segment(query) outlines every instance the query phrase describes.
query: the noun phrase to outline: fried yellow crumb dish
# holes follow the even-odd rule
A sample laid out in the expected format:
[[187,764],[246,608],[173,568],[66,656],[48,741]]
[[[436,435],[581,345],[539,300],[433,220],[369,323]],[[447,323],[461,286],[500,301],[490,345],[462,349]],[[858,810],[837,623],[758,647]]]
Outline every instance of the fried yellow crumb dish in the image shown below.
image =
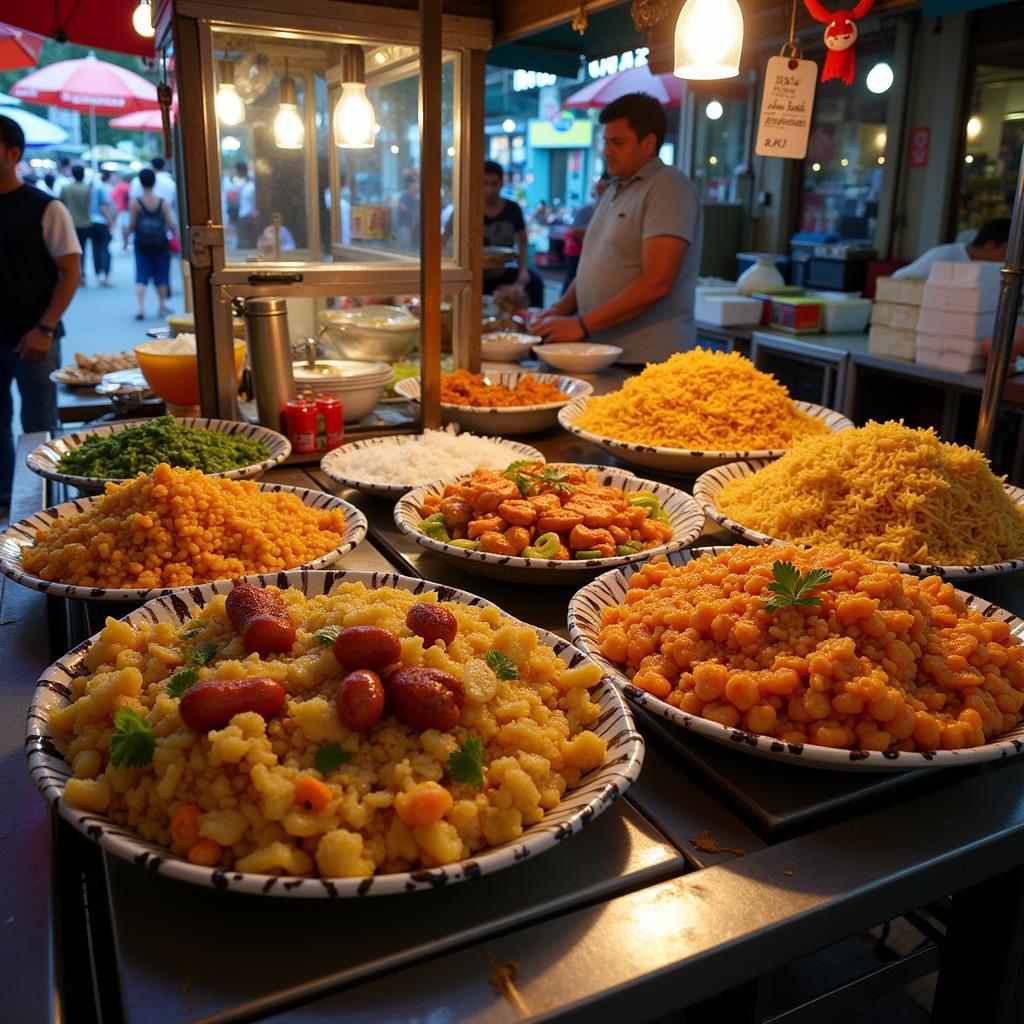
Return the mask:
[[50,527],[39,530],[33,544],[22,549],[21,566],[25,572],[45,580],[79,586],[115,589],[176,587],[294,568],[327,554],[341,543],[346,521],[342,509],[317,509],[306,506],[294,493],[261,491],[255,483],[205,476],[201,471],[172,468],[165,463],[120,485],[107,484],[106,492],[81,513],[56,519]]
[[874,751],[936,751],[982,745],[1018,725],[1024,703],[1024,647],[1005,621],[986,617],[965,605],[941,577],[915,578],[838,549],[738,545],[719,554],[707,554],[683,566],[649,562],[633,575],[625,603],[603,609],[600,653],[623,668],[637,686],[689,714],[785,742]]
[[342,582],[328,595],[308,597],[298,590],[237,585],[228,596],[216,596],[185,623],[108,621],[73,684],[73,703],[51,715],[51,725],[69,742],[65,757],[72,770],[63,798],[73,807],[101,814],[196,865],[287,876],[356,877],[452,863],[514,838],[536,823],[606,757],[606,741],[591,731],[601,711],[589,692],[602,678],[593,662],[568,667],[532,628],[503,617],[496,608],[435,601],[435,595]]

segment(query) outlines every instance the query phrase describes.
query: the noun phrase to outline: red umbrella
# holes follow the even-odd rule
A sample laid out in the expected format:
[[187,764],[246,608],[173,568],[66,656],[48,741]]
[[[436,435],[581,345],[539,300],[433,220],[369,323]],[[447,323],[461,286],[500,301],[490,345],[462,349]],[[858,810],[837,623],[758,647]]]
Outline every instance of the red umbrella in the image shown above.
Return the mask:
[[0,22],[0,70],[9,70],[33,67],[38,63],[40,53],[44,40],[21,29]]
[[687,90],[686,82],[669,73],[653,74],[646,64],[614,73],[594,81],[571,95],[563,102],[562,107],[579,109],[604,107],[625,94],[639,92],[646,93],[657,99],[665,107],[679,107]]
[[61,107],[104,116],[113,116],[134,111],[159,109],[156,87],[145,79],[126,68],[103,61],[90,54],[87,58],[63,61],[48,65],[24,77],[11,88],[11,95],[39,104]]
[[[162,117],[159,110],[146,110],[124,114],[112,119],[108,123],[109,127],[125,130],[153,132],[163,132]],[[176,108],[172,108],[172,121],[176,119]]]
[[133,28],[132,15],[139,0],[48,0],[32,3],[27,0],[0,0],[0,19],[15,23],[20,27],[60,42],[72,42],[119,52],[151,57],[154,55],[154,39],[141,37]]

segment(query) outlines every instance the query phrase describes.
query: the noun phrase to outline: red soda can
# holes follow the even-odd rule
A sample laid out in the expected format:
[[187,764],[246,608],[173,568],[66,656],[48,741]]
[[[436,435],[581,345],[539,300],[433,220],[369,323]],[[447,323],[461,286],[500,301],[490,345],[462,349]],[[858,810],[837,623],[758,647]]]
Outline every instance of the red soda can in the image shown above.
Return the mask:
[[317,451],[317,411],[314,405],[301,398],[289,400],[285,410],[286,431],[294,452],[299,453],[312,453]]
[[326,395],[317,395],[315,402],[317,417],[318,447],[322,450],[331,450],[340,446],[343,442],[343,408],[341,400],[335,397]]

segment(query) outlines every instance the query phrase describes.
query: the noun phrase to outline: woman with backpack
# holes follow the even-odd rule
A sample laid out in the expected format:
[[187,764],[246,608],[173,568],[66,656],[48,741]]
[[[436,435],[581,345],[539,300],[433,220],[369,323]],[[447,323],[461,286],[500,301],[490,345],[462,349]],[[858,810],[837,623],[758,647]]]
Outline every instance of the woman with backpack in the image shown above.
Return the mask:
[[134,247],[136,266],[136,293],[139,307],[134,319],[143,320],[146,286],[152,280],[160,300],[158,315],[165,315],[171,312],[167,305],[170,264],[170,248],[167,234],[175,229],[169,208],[165,201],[154,193],[155,175],[153,169],[145,168],[139,172],[139,182],[142,187],[141,195],[131,201],[128,233],[134,235]]

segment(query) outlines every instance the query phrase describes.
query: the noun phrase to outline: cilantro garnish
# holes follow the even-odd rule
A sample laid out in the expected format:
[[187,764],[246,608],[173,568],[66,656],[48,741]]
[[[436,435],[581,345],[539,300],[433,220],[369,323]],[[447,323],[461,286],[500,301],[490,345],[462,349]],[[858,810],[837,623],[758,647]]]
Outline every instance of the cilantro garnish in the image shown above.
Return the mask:
[[483,786],[483,738],[476,735],[470,735],[463,743],[460,749],[452,753],[447,760],[447,768],[453,781],[463,783],[478,788]]
[[215,656],[217,648],[216,644],[211,643],[195,650],[190,653],[188,660],[188,665],[206,665]]
[[485,657],[485,662],[499,680],[513,680],[518,678],[518,668],[514,661],[499,651],[491,650]]
[[192,686],[199,681],[199,673],[194,667],[177,671],[171,678],[167,687],[167,692],[169,696],[179,698]]
[[342,631],[342,627],[335,625],[327,625],[316,630],[313,635],[315,640],[322,645],[328,646],[334,643]]
[[550,466],[546,466],[540,471],[539,476],[541,483],[550,485],[553,490],[561,490],[568,494],[574,493],[574,486],[567,482],[568,478],[568,474],[563,470]]
[[183,641],[189,641],[193,639],[201,633],[204,627],[203,624],[192,628],[180,634],[180,639]]
[[121,708],[114,712],[115,730],[110,741],[110,758],[114,767],[141,768],[151,763],[156,744],[150,724],[131,708]]
[[314,768],[323,775],[333,772],[351,760],[351,753],[344,751],[338,744],[332,744],[319,748],[314,757]]
[[829,583],[833,575],[826,569],[813,569],[803,574],[790,562],[776,561],[773,565],[773,582],[768,584],[768,589],[774,595],[767,599],[765,607],[769,613],[774,613],[790,606],[816,606],[821,604],[821,598],[809,595],[818,587]]

